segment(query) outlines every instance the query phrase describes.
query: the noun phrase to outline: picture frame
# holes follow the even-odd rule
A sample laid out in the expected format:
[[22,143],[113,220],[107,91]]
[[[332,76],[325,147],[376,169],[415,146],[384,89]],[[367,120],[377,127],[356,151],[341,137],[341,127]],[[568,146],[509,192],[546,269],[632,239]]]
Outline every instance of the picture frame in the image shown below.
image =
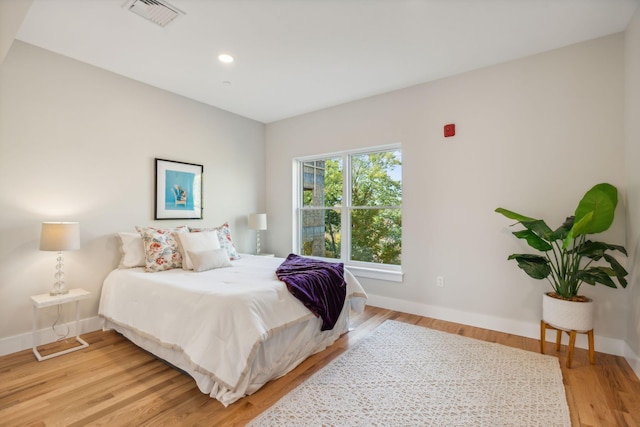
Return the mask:
[[176,219],[203,219],[202,186],[203,165],[155,158],[155,203],[154,216],[155,220]]

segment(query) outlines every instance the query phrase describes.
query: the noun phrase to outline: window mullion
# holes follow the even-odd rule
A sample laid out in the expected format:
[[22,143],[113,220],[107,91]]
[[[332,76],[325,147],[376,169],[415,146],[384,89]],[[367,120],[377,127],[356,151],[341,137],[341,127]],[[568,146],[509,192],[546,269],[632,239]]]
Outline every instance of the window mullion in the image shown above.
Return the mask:
[[351,156],[345,154],[343,157],[343,206],[341,214],[342,228],[342,235],[341,256],[343,260],[347,261],[351,259],[351,217],[350,213],[351,207],[351,198],[352,194],[351,189],[352,180],[351,165]]

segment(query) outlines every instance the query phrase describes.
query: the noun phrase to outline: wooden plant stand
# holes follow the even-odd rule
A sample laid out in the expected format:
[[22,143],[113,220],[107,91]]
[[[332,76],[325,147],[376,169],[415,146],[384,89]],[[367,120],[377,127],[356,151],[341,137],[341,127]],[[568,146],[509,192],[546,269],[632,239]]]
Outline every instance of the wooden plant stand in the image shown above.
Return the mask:
[[565,330],[557,328],[547,323],[543,320],[541,320],[541,329],[540,350],[543,355],[545,352],[546,330],[551,329],[557,331],[556,338],[556,351],[560,350],[562,334],[563,331],[569,335],[569,341],[566,365],[567,368],[571,368],[572,360],[574,351],[576,336],[577,333],[584,333],[588,335],[589,355],[590,364],[595,364],[594,337],[593,329],[586,331]]

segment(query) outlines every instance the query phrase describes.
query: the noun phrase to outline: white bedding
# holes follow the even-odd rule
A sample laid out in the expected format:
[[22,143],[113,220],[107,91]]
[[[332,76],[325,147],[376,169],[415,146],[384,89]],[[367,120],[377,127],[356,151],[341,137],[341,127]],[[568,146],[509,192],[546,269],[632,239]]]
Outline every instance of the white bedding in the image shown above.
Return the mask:
[[187,271],[179,269],[147,274],[142,268],[113,270],[105,279],[98,313],[106,319],[105,327],[116,329],[134,342],[192,375],[202,391],[221,401],[225,406],[246,395],[254,392],[269,380],[284,375],[310,355],[325,348],[347,330],[349,307],[362,311],[366,295],[359,283],[345,268],[347,299],[339,320],[333,330],[320,332],[322,321],[314,316],[302,303],[290,294],[283,283],[276,278],[275,270],[284,259],[244,255],[233,263],[232,267],[199,272]]

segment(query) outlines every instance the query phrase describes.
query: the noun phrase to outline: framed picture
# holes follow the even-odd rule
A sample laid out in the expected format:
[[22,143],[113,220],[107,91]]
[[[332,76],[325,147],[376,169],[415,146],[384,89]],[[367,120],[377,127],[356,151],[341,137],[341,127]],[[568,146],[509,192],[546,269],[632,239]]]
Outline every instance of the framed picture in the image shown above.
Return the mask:
[[170,219],[202,219],[202,179],[203,169],[202,165],[167,160],[155,158],[155,165],[156,178],[155,183],[155,220]]

